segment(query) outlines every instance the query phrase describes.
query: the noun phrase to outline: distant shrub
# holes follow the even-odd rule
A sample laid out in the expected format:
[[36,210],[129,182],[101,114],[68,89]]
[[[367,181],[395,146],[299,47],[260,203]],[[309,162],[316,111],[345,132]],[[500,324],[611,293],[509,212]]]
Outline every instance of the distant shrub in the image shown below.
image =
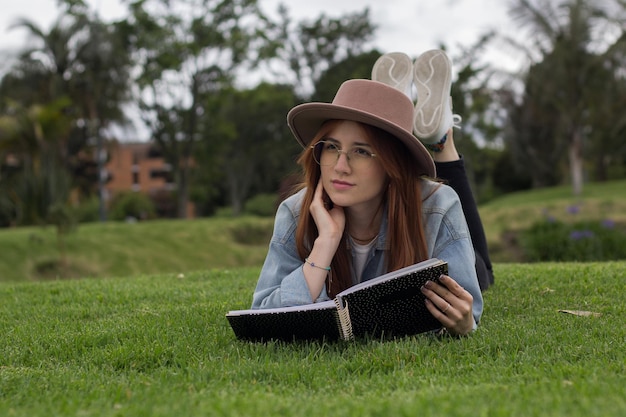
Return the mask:
[[257,195],[249,199],[245,204],[244,210],[246,214],[261,216],[267,217],[274,216],[276,209],[277,196],[273,194],[257,194]]
[[567,223],[549,218],[549,219],[537,222],[520,234],[520,242],[527,261],[533,262],[554,261],[602,261],[626,259],[626,231],[610,220],[599,221],[581,221],[573,223]]
[[77,222],[82,223],[95,222],[99,220],[99,201],[97,197],[88,199],[82,202],[77,206],[73,208],[74,215]]
[[76,220],[73,211],[67,204],[58,202],[51,205],[48,209],[46,220],[46,222],[55,226],[59,234],[66,234],[75,230],[76,226]]
[[147,195],[137,192],[124,192],[115,196],[112,200],[108,214],[108,218],[112,220],[125,220],[131,218],[138,220],[150,219],[155,217],[155,207],[153,202]]
[[258,245],[267,244],[271,237],[273,226],[271,223],[260,223],[257,221],[241,221],[232,227],[231,230],[232,236],[234,241],[240,244],[251,245]]
[[233,216],[233,211],[231,206],[227,206],[223,207],[218,207],[215,211],[212,217],[230,218],[234,217]]

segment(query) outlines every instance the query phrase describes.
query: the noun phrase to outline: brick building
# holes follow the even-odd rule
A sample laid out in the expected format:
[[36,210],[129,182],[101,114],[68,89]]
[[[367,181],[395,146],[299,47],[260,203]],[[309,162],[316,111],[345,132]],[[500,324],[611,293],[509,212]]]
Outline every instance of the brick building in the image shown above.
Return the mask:
[[[124,191],[131,191],[144,193],[154,201],[156,210],[159,217],[176,217],[176,185],[173,179],[172,168],[164,159],[158,148],[151,142],[131,143],[111,142],[107,147],[110,156],[105,166],[108,179],[106,186],[106,198],[108,202],[117,193]],[[195,217],[193,204],[189,201],[187,212],[187,218]]]

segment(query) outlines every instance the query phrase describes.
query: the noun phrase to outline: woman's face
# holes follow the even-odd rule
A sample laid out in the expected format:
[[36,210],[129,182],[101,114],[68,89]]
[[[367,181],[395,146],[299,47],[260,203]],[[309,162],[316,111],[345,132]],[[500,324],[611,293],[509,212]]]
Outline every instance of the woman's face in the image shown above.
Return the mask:
[[[320,165],[322,185],[333,203],[346,208],[370,210],[378,209],[384,194],[384,189],[386,185],[386,174],[377,156],[369,158],[361,155],[375,153],[366,132],[358,123],[351,121],[341,121],[323,138],[327,162]],[[338,148],[341,152],[338,159],[335,152]]]

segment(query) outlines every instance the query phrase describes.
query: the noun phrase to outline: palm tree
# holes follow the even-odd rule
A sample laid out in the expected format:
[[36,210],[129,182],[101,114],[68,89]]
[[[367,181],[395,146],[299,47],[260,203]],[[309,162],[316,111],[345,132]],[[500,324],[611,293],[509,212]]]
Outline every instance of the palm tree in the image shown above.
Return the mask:
[[[97,16],[90,16],[85,6],[80,2],[75,2],[61,15],[47,32],[28,19],[19,19],[14,26],[25,28],[29,31],[32,44],[21,53],[19,64],[10,75],[12,81],[19,80],[23,86],[35,78],[39,79],[37,93],[23,96],[24,88],[19,88],[20,83],[11,84],[3,82],[2,88],[18,100],[28,99],[27,105],[37,103],[49,103],[64,97],[71,100],[65,111],[73,118],[76,127],[71,135],[57,139],[63,166],[69,167],[71,173],[81,172],[79,165],[85,163],[85,159],[78,157],[92,147],[97,146],[96,157],[99,164],[103,162],[101,149],[103,132],[114,123],[127,123],[123,107],[131,98],[131,81],[130,72],[132,63],[128,52],[123,23],[105,24]],[[99,190],[102,197],[103,183],[99,174]],[[104,219],[103,202],[101,197],[101,218]]]
[[58,100],[46,106],[36,105],[25,107],[13,102],[6,115],[0,116],[0,155],[12,155],[19,161],[18,172],[11,184],[4,184],[16,213],[16,223],[22,225],[47,223],[52,205],[66,205],[69,197],[69,176],[62,164],[62,160],[57,143],[58,138],[66,138],[71,127],[70,120],[63,114],[68,100]]
[[[626,6],[619,0],[600,2],[589,0],[568,0],[556,2],[552,0],[512,0],[510,14],[519,21],[521,26],[528,29],[531,45],[512,42],[527,49],[533,67],[543,66],[541,79],[537,79],[538,71],[534,72],[535,80],[542,90],[541,105],[553,114],[551,130],[558,140],[566,143],[570,174],[574,195],[582,193],[583,175],[583,149],[593,128],[589,108],[599,104],[606,98],[600,94],[608,87],[598,89],[598,77],[606,63],[617,60],[622,63],[626,44],[626,35],[620,30]],[[607,32],[620,34],[613,38],[605,36]],[[525,124],[518,127],[524,130]],[[615,17],[622,16],[621,21]]]

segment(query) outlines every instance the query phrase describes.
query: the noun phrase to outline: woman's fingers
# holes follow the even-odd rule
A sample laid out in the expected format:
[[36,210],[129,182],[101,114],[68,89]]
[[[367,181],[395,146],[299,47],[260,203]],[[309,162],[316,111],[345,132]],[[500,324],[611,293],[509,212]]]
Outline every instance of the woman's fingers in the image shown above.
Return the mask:
[[429,280],[422,289],[426,297],[426,306],[433,316],[439,320],[449,331],[455,334],[468,334],[473,328],[473,317],[472,313],[473,297],[455,281],[446,275],[442,275],[439,280],[439,284]]
[[323,201],[329,197],[326,196],[324,190],[321,180],[320,180],[317,185],[314,193],[313,200],[310,206],[310,212],[317,226],[319,235],[333,238],[334,239],[339,239],[343,233],[345,226],[345,214],[343,208],[332,204],[330,201]]

